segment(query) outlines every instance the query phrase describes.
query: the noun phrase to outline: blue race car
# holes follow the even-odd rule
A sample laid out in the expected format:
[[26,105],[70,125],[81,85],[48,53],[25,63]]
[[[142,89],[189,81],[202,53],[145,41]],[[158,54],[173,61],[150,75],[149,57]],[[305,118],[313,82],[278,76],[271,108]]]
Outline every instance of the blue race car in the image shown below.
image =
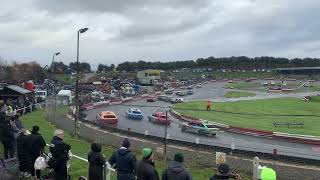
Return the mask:
[[130,108],[124,113],[126,113],[126,117],[132,119],[142,119],[143,117],[143,115],[140,109],[134,108]]

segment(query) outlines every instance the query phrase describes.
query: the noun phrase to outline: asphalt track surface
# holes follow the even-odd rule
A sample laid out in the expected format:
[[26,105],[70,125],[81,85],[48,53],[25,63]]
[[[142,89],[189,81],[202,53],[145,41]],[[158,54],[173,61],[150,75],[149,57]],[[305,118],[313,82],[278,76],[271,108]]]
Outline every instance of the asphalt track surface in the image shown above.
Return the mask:
[[[216,137],[209,137],[193,134],[181,132],[179,126],[182,122],[170,116],[173,121],[167,130],[169,139],[173,139],[191,142],[200,142],[198,143],[230,148],[233,143],[235,149],[245,150],[273,154],[273,149],[277,149],[278,155],[284,155],[304,158],[320,160],[320,148],[315,146],[290,142],[268,138],[257,137],[226,132],[219,132]],[[151,115],[155,111],[164,111],[169,110],[170,103],[167,103],[162,101],[150,102],[146,102],[146,99],[134,101],[119,105],[114,105],[103,108],[95,109],[86,112],[89,121],[96,121],[96,116],[99,112],[108,110],[116,113],[119,120],[116,128],[127,130],[130,128],[130,131],[162,137],[165,137],[165,126],[156,124],[149,122],[147,116]],[[227,90],[223,88],[224,84],[219,82],[217,83],[203,85],[205,86],[200,89],[194,89],[194,94],[183,98],[187,101],[197,99],[209,99],[219,101],[233,101],[233,99],[227,99],[222,97]],[[131,107],[138,107],[143,113],[145,117],[141,120],[128,119],[125,115],[125,111]],[[276,95],[274,96],[267,93],[257,93],[256,97],[250,99],[259,99],[277,97],[290,96],[297,97],[297,94],[281,95]],[[298,94],[298,96],[302,96],[306,94]]]

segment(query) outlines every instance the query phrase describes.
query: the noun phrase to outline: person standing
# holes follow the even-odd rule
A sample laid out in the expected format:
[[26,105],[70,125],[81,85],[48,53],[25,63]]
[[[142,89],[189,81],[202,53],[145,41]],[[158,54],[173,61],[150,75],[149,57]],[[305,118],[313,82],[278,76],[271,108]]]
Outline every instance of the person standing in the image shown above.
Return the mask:
[[229,173],[230,170],[228,165],[226,164],[220,164],[218,168],[218,170],[216,174],[209,179],[212,180],[227,180],[231,178],[234,179],[241,179],[240,175],[238,174]]
[[137,180],[159,180],[158,172],[156,171],[155,166],[155,162],[153,152],[151,148],[144,148],[142,151],[142,160],[137,163],[137,167],[136,172],[137,176]]
[[64,131],[59,129],[55,130],[53,139],[52,139],[50,147],[50,152],[52,155],[52,159],[48,162],[50,166],[53,166],[54,172],[55,180],[66,180],[68,179],[67,168],[67,162],[69,159],[69,151],[71,148],[71,146],[67,144],[63,141],[64,139]]
[[0,139],[3,145],[5,159],[12,158],[14,157],[14,143],[15,139],[13,130],[8,119],[5,114],[5,112],[0,112]]
[[207,102],[207,111],[210,111],[211,109],[212,103],[209,99]]
[[120,180],[134,180],[135,178],[135,173],[136,161],[137,161],[135,156],[133,155],[129,149],[130,145],[130,141],[126,138],[125,138],[122,143],[122,147],[119,149],[110,157],[109,162],[117,171],[117,179]]
[[167,168],[164,172],[162,176],[162,180],[192,180],[192,178],[188,171],[186,169],[184,165],[183,166],[184,158],[183,154],[179,153],[176,153],[174,156],[174,161],[173,161],[169,164]]
[[88,155],[89,169],[89,180],[103,180],[103,166],[104,166],[106,162],[106,158],[101,154],[101,145],[96,143],[92,143],[91,146],[91,153],[90,151]]
[[[44,152],[44,148],[46,145],[46,143],[44,139],[40,133],[39,132],[40,129],[39,126],[33,126],[32,129],[30,137],[31,145],[32,146],[31,153],[32,164],[34,164],[37,158]],[[41,173],[40,170],[36,170],[36,172],[33,165],[32,168],[31,175],[34,176],[36,175],[37,178],[40,178]]]
[[19,163],[19,170],[26,176],[30,176],[31,171],[33,166],[31,157],[30,156],[31,148],[32,148],[29,134],[27,130],[26,129],[22,129],[17,139],[17,155]]

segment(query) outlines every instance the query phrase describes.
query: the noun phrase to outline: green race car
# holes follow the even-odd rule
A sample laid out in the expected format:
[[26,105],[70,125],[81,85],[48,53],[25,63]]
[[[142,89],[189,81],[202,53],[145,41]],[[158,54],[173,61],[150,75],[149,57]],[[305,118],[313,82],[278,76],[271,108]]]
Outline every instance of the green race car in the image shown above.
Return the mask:
[[183,123],[181,126],[181,131],[184,132],[199,134],[200,135],[215,136],[219,130],[216,126],[205,122],[197,121],[193,121],[188,123]]

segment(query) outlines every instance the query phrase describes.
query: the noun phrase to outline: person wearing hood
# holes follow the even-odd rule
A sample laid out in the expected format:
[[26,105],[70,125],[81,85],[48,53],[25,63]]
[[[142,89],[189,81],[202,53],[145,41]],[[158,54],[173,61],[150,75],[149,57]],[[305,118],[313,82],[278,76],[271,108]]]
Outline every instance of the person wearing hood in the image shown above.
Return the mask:
[[137,162],[136,158],[129,149],[130,145],[130,141],[126,138],[123,140],[122,147],[119,149],[110,157],[109,162],[117,171],[117,180],[134,180],[135,178],[136,160]]
[[106,162],[106,158],[104,157],[103,156],[101,152],[101,145],[97,143],[92,143],[91,146],[91,150],[88,155],[89,169],[89,180],[103,180],[103,166],[104,166]]
[[144,148],[142,151],[142,160],[138,162],[136,172],[137,176],[137,180],[159,180],[158,172],[157,172],[155,168],[155,164],[153,152],[151,148]]
[[176,153],[174,157],[174,161],[173,161],[168,165],[167,169],[163,172],[162,176],[162,180],[192,180],[192,178],[191,176],[183,164],[184,160],[183,154],[179,153]]
[[[32,129],[31,133],[30,138],[32,149],[30,153],[32,160],[32,164],[34,164],[37,158],[44,152],[44,148],[46,145],[46,143],[44,139],[40,133],[39,132],[40,129],[39,126],[33,126]],[[34,176],[36,171],[36,173],[37,178],[40,178],[40,170],[35,171],[34,166],[33,165],[31,175]]]

